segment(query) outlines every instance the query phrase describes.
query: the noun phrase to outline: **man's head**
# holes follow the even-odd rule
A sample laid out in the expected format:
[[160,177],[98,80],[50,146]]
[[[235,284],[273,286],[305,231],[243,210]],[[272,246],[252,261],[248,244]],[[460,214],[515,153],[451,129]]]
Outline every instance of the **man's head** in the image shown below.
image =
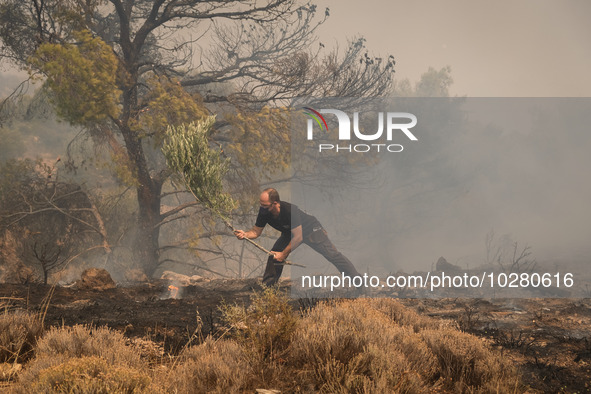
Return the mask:
[[279,209],[279,201],[280,203],[279,195],[276,189],[272,188],[267,188],[261,192],[260,197],[260,206],[265,209],[274,214],[277,214]]

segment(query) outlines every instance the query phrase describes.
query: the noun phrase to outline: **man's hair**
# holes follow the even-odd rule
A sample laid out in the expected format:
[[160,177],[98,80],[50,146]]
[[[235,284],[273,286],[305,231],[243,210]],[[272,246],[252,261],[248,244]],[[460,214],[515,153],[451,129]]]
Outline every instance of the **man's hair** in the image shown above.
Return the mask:
[[280,200],[279,194],[276,189],[272,188],[268,188],[262,191],[265,192],[268,194],[269,200],[271,203],[275,202],[279,202]]

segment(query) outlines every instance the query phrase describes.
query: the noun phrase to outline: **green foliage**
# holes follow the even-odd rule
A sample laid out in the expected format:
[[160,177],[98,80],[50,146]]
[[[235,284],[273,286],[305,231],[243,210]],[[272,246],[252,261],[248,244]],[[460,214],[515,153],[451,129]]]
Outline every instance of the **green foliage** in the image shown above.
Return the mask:
[[162,150],[171,169],[182,177],[183,181],[198,201],[204,204],[218,214],[224,214],[229,212],[234,208],[235,204],[230,195],[224,192],[222,180],[228,168],[229,160],[222,158],[221,152],[209,147],[208,140],[208,135],[215,121],[215,116],[211,116],[202,120],[178,127],[170,126],[167,130],[167,137],[163,145]]
[[199,95],[193,96],[183,89],[178,81],[161,76],[155,75],[147,79],[146,84],[149,90],[145,97],[143,97],[144,107],[140,112],[136,123],[132,123],[131,127],[138,132],[147,135],[154,136],[153,142],[155,146],[160,146],[169,125],[178,126],[191,123],[194,119],[201,119],[208,115]]
[[118,60],[111,47],[97,37],[93,37],[89,31],[81,31],[73,33],[77,42],[73,44],[61,44],[43,43],[29,60],[32,73],[34,68],[41,70],[47,77],[46,84],[53,94],[52,100],[56,106],[58,115],[73,124],[85,125],[102,120],[107,117],[115,118],[120,114],[119,101],[121,91],[117,88]]
[[235,115],[229,115],[227,119],[233,126],[231,138],[233,142],[228,146],[228,150],[240,165],[244,168],[253,168],[258,177],[270,179],[275,175],[280,174],[288,169],[291,161],[291,135],[290,130],[291,114],[287,108],[272,108],[265,106],[259,112],[245,111],[239,112]]

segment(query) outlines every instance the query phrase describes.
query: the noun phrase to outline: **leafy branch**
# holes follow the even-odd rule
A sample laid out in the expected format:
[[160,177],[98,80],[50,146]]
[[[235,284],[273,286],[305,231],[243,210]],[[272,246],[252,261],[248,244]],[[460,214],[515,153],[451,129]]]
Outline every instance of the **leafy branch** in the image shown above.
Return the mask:
[[[209,147],[208,136],[215,122],[215,116],[209,116],[204,119],[176,127],[168,126],[162,150],[171,170],[177,174],[193,195],[195,199],[204,205],[223,221],[225,225],[233,231],[237,229],[229,222],[227,215],[235,208],[236,203],[229,194],[223,191],[223,178],[229,167],[229,158],[222,158],[222,152]],[[245,238],[250,243],[268,255],[273,255],[270,251],[253,241]],[[293,263],[285,261],[285,264],[298,265]]]

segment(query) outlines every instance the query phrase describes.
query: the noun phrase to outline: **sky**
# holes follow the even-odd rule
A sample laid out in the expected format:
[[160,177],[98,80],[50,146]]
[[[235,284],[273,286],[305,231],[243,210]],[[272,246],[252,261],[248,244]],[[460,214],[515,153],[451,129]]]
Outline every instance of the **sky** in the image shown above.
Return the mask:
[[335,1],[321,0],[316,2],[320,10],[329,7],[331,16],[319,32],[320,40],[328,45],[337,43],[342,47],[350,37],[362,36],[366,38],[368,50],[376,55],[394,55],[397,63],[396,74],[398,78],[416,82],[429,67],[440,69],[450,65],[454,82],[451,88],[452,95],[478,97],[591,97],[591,78],[587,75],[591,67],[591,25],[588,21],[591,14],[591,2],[584,0],[497,0],[493,1],[471,0],[395,0],[391,1],[365,0],[343,0]]
[[[591,24],[587,22],[591,11],[591,2],[587,0],[497,0],[493,1],[473,0],[363,0],[318,0],[319,14],[326,8],[330,8],[330,17],[318,31],[319,39],[329,48],[334,45],[344,46],[348,40],[359,36],[366,37],[368,50],[376,56],[394,55],[396,60],[396,75],[398,79],[409,79],[414,84],[429,67],[437,69],[450,65],[454,82],[451,88],[452,95],[476,97],[591,97],[591,79],[587,76],[591,67]],[[3,70],[0,85],[6,85],[14,71]],[[0,86],[0,93],[5,94],[5,86]]]

